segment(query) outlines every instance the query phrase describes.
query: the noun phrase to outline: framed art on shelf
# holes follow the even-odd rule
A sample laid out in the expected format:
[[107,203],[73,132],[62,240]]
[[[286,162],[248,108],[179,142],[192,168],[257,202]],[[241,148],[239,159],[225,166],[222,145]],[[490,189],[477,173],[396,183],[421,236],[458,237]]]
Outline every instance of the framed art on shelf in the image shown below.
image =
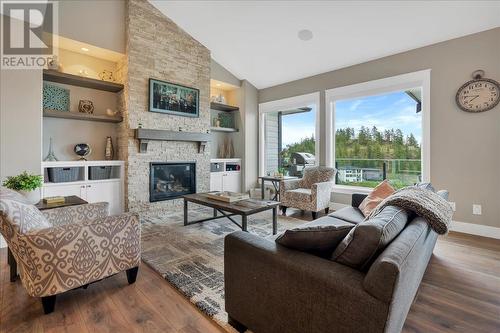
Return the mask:
[[199,89],[188,87],[176,84],[149,78],[149,111],[154,112],[191,117],[199,117]]

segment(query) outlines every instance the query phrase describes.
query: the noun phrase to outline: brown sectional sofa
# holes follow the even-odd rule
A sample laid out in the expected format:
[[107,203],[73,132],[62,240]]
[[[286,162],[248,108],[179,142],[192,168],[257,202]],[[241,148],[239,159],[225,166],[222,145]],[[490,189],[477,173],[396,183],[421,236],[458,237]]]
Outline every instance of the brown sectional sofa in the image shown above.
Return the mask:
[[[277,244],[273,239],[265,239],[246,232],[235,232],[225,237],[225,305],[230,324],[243,333],[247,327],[255,333],[358,332],[400,332],[417,291],[436,243],[437,235],[422,218],[412,216],[403,230],[383,251],[366,270],[358,270],[319,256],[287,248]],[[356,224],[362,222],[364,217],[357,207],[365,196],[356,194],[352,198],[352,206],[341,209],[321,219],[338,219]]]

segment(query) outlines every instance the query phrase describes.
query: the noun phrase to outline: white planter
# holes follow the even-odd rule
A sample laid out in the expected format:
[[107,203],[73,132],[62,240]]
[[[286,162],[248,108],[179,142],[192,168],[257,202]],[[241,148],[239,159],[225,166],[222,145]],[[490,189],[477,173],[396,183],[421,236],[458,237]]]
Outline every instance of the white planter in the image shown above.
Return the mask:
[[33,204],[33,205],[38,203],[40,201],[41,197],[41,192],[40,188],[37,188],[37,189],[30,191],[22,191],[24,190],[17,191],[20,193],[27,199],[29,203]]

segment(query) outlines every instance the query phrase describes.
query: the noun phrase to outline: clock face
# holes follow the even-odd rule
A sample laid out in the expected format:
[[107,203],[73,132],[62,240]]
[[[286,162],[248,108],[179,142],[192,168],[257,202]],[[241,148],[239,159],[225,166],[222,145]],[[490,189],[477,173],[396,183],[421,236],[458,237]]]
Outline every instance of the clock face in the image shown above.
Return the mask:
[[498,104],[500,100],[500,86],[498,82],[490,79],[477,79],[466,82],[458,91],[456,97],[456,102],[461,109],[468,112],[480,112],[490,110]]

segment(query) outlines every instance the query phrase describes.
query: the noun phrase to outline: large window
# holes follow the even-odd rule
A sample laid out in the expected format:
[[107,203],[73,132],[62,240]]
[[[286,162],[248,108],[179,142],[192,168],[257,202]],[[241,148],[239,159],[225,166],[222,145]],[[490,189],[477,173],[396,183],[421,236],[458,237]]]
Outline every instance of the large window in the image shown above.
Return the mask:
[[327,148],[328,155],[327,159],[330,164],[338,169],[336,180],[337,188],[370,188],[387,178],[396,189],[428,179],[428,120],[427,115],[428,91],[428,71],[424,71],[332,90],[327,93],[327,102],[329,106],[327,121],[327,137],[330,142]]
[[273,102],[261,104],[260,109],[260,175],[272,175],[281,174],[301,177],[304,167],[309,166],[316,165],[319,161],[317,134],[318,130],[317,121],[317,100],[320,94],[311,94]]

